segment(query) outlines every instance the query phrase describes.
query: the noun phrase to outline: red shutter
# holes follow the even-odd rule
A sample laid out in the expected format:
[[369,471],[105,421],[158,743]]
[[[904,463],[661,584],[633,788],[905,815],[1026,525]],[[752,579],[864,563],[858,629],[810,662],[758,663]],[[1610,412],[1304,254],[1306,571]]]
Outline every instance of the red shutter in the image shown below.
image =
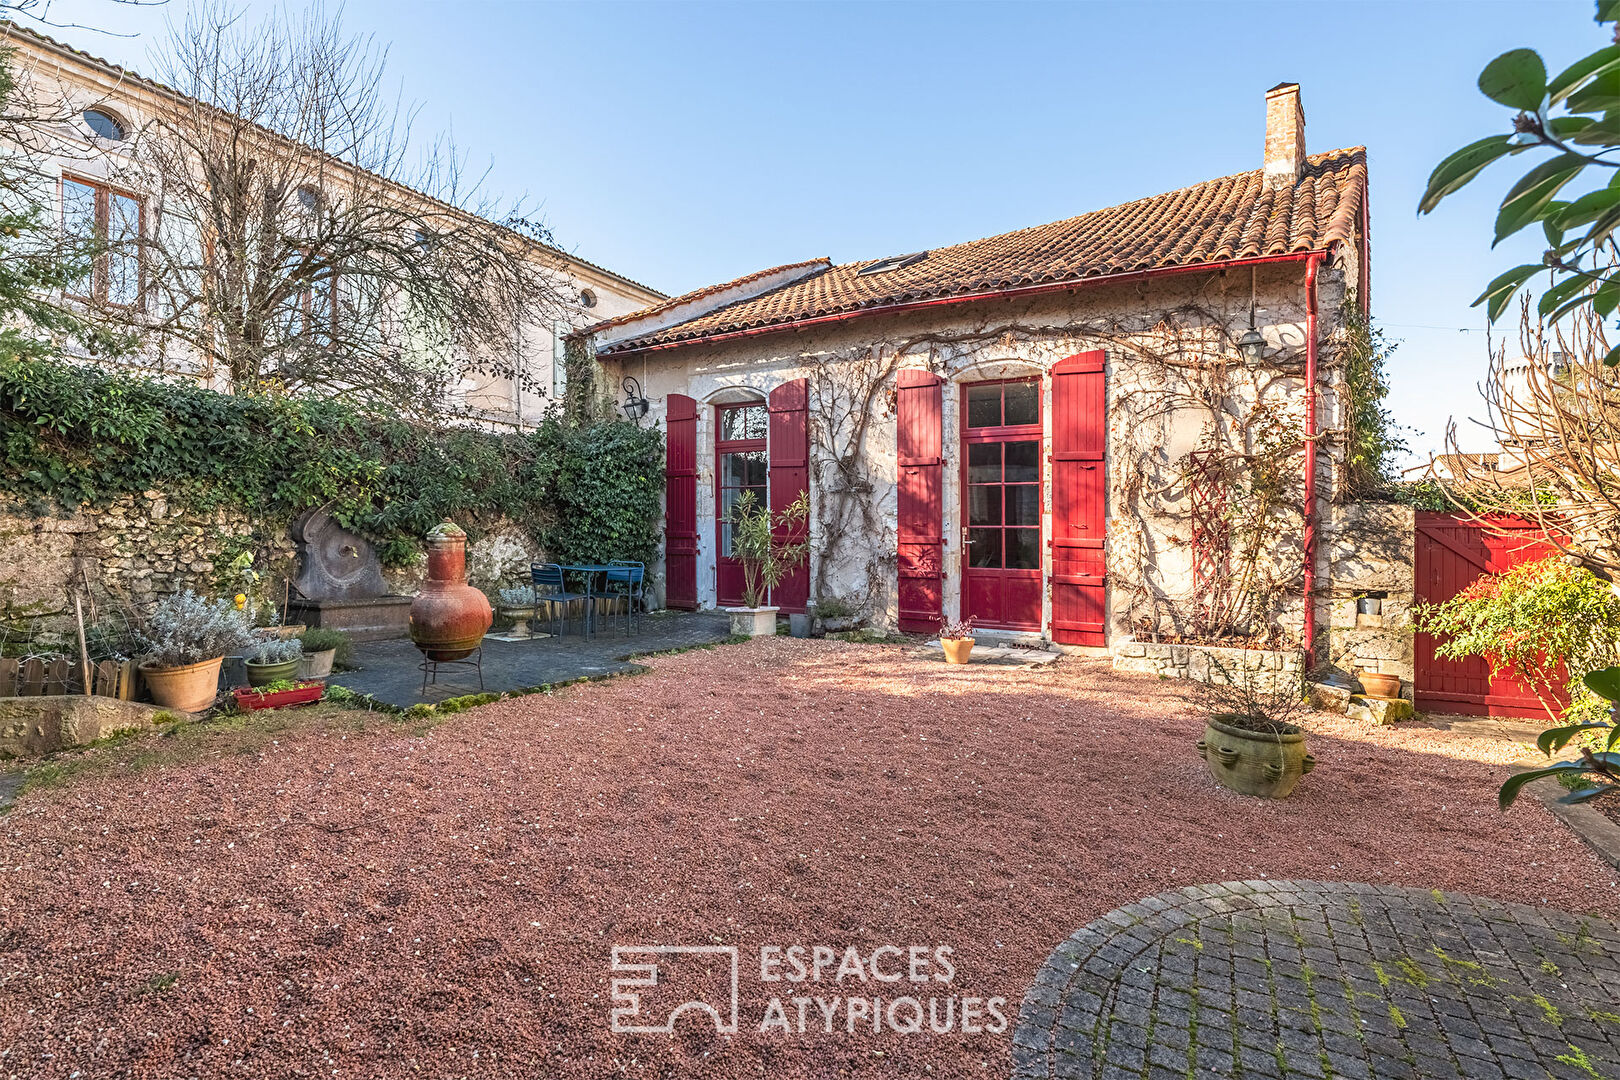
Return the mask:
[[1105,536],[1106,492],[1106,412],[1104,352],[1096,351],[1071,356],[1059,362],[1052,370],[1052,633],[1054,642],[1091,646],[1107,645]]
[[[781,513],[802,494],[808,493],[808,391],[806,379],[798,379],[779,386],[769,394],[769,503],[773,515]],[[772,603],[786,612],[804,613],[809,595],[809,563],[807,558],[781,580],[772,593]],[[802,542],[808,535],[808,520],[795,526],[777,529],[777,540],[785,542]]]
[[942,398],[943,380],[929,371],[903,370],[898,374],[897,409],[898,527],[898,599],[899,629],[910,632],[938,632],[942,610],[942,504]]
[[697,608],[697,524],[696,503],[697,481],[696,430],[697,413],[695,399],[684,395],[672,394],[666,400],[665,593],[666,607],[693,610]]

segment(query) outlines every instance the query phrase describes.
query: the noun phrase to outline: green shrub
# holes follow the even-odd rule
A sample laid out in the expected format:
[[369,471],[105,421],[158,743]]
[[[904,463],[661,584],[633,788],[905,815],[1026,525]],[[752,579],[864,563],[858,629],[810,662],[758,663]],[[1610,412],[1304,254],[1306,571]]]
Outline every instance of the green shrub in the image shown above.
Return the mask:
[[[1607,716],[1607,702],[1591,691],[1582,678],[1587,672],[1611,666],[1620,648],[1620,599],[1607,584],[1582,567],[1565,564],[1558,555],[1520,564],[1502,573],[1482,577],[1444,603],[1418,606],[1414,611],[1419,629],[1437,637],[1436,655],[1445,658],[1484,657],[1494,674],[1511,673],[1531,688],[1553,720],[1576,722]],[[1560,715],[1553,702],[1566,695],[1571,703]]]
[[156,488],[180,505],[203,511],[227,505],[281,523],[314,506],[325,506],[339,523],[372,539],[386,565],[401,565],[417,555],[424,533],[448,516],[477,536],[481,524],[501,516],[519,525],[555,560],[578,561],[626,558],[649,561],[656,549],[663,466],[661,432],[618,420],[575,426],[554,413],[529,433],[492,433],[468,427],[428,428],[365,413],[337,401],[269,395],[226,395],[191,385],[137,377],[26,355],[0,355],[0,470],[6,490],[26,498],[70,508]]

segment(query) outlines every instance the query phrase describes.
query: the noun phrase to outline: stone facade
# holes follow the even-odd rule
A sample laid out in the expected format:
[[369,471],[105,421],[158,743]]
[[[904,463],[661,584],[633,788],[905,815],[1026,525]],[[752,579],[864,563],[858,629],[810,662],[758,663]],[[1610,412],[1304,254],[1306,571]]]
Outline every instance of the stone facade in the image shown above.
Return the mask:
[[[0,491],[0,618],[17,627],[37,618],[52,630],[71,609],[72,593],[144,607],[160,596],[190,589],[200,594],[225,596],[245,591],[242,574],[230,565],[242,552],[252,552],[252,569],[260,575],[259,593],[266,601],[280,605],[286,584],[297,577],[297,551],[288,522],[268,521],[237,508],[187,509],[161,491],[115,497],[105,505],[53,511]],[[526,578],[527,563],[538,551],[523,531],[506,522],[495,522],[470,546],[468,562],[475,585],[492,587]],[[384,569],[384,584],[391,593],[414,594],[423,575],[420,565]]]
[[[1414,518],[1410,507],[1373,503],[1348,503],[1334,506],[1322,526],[1320,537],[1327,563],[1326,594],[1319,599],[1328,609],[1325,644],[1319,639],[1319,666],[1334,674],[1352,676],[1363,670],[1400,676],[1403,697],[1412,698],[1415,656],[1412,610],[1414,602]],[[1358,612],[1358,600],[1376,601],[1377,613]]]
[[1258,688],[1273,690],[1302,686],[1305,672],[1304,655],[1299,651],[1224,648],[1196,645],[1139,642],[1127,639],[1113,646],[1113,666],[1115,670],[1144,673],[1208,683],[1226,683],[1245,678],[1252,679]]

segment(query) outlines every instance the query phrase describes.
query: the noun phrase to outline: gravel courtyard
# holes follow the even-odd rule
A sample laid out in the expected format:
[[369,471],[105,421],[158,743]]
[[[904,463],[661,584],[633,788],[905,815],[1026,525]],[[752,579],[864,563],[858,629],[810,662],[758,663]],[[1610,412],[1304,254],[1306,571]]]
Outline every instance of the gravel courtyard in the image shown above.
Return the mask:
[[[111,768],[23,798],[0,821],[0,1077],[1007,1077],[1011,1030],[935,1035],[821,1029],[814,1005],[809,1033],[759,1029],[772,995],[895,997],[892,982],[761,983],[761,946],[950,947],[955,973],[928,993],[1005,999],[1008,1023],[1048,953],[1075,930],[1115,907],[1182,885],[1269,877],[1433,887],[1614,917],[1620,908],[1618,877],[1530,798],[1499,814],[1494,794],[1512,750],[1492,741],[1414,726],[1370,731],[1328,715],[1311,720],[1318,766],[1287,803],[1248,800],[1216,788],[1191,747],[1203,723],[1175,683],[1111,673],[1103,662],[1065,659],[1045,670],[944,666],[891,647],[776,639],[651,659],[652,673],[496,703],[455,717],[426,734],[303,732],[250,752],[137,771]],[[722,1037],[704,1017],[682,1020],[673,1036],[611,1033],[613,945],[718,944],[741,947],[740,1034]]]

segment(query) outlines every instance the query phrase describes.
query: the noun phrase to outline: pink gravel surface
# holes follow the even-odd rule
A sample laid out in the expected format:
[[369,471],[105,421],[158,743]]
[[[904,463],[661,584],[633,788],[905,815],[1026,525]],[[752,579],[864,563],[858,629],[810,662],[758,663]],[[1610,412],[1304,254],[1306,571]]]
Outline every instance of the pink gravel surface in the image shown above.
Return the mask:
[[[1215,787],[1191,748],[1203,724],[1175,685],[1068,658],[1045,670],[943,666],[892,648],[779,639],[655,659],[653,673],[497,703],[455,717],[426,735],[297,733],[260,752],[132,772],[99,772],[62,789],[27,794],[0,822],[0,1075],[15,1077],[787,1077],[1006,1076],[1011,1033],[873,1034],[864,1022],[826,1034],[813,1006],[809,1033],[758,1030],[771,995],[1005,997],[1008,1021],[1046,954],[1072,930],[1126,902],[1182,884],[1265,877],[1371,881],[1451,889],[1611,915],[1620,908],[1617,876],[1531,799],[1498,814],[1495,790],[1511,747],[1414,726],[1370,731],[1328,716],[1311,722],[1319,767],[1286,803],[1245,799]],[[622,944],[717,944],[741,947],[741,1033],[722,1037],[704,1017],[682,1020],[673,1036],[611,1033],[610,947]],[[759,982],[761,945],[951,947],[955,976],[943,986],[824,980],[811,988]]]

